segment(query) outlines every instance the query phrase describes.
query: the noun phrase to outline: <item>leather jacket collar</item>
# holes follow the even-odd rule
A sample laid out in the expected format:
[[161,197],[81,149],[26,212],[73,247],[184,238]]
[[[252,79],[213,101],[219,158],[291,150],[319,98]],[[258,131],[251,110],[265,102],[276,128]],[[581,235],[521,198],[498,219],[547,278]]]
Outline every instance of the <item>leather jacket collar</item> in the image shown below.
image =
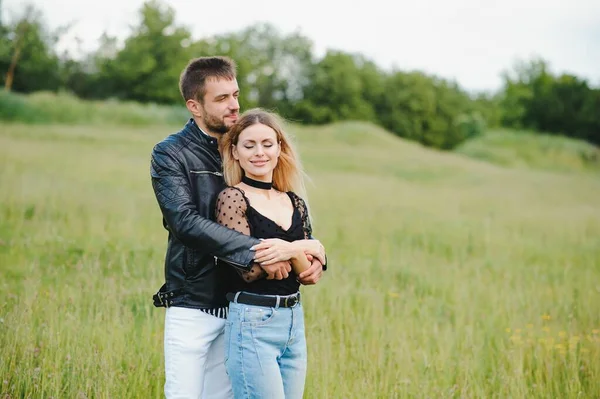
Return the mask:
[[193,118],[190,118],[184,127],[184,131],[190,134],[199,144],[203,144],[211,146],[218,148],[218,140],[215,138],[202,131],[196,123]]

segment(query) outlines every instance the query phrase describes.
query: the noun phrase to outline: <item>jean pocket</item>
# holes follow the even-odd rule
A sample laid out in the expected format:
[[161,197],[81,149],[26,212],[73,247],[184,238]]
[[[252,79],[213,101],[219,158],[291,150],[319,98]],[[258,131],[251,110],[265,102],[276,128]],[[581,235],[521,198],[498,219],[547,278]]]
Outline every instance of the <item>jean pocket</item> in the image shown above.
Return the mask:
[[244,325],[248,325],[257,326],[267,324],[272,320],[277,312],[276,308],[271,308],[255,306],[250,306],[246,305],[243,312],[242,323]]

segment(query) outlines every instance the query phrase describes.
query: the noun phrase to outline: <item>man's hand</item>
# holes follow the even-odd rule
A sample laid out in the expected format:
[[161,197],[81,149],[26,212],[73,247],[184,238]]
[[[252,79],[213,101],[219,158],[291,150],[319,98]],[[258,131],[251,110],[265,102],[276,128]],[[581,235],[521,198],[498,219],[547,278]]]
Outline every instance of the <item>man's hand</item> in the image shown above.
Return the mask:
[[276,280],[280,280],[284,279],[288,277],[291,270],[291,265],[289,261],[282,261],[267,265],[259,265],[267,274],[266,280],[270,280],[274,279]]
[[[311,262],[311,266],[306,270],[298,275],[298,280],[301,284],[306,285],[313,285],[317,283],[320,279],[322,275],[323,271],[323,266],[319,259],[313,258]],[[309,259],[310,261],[310,254]]]

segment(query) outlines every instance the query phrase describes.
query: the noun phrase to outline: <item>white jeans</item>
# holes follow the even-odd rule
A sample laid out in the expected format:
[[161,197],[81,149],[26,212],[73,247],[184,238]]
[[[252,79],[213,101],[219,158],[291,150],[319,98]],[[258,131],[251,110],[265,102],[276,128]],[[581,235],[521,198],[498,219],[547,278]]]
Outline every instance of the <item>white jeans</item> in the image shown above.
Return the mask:
[[225,320],[205,313],[199,310],[179,307],[166,308],[164,342],[165,364],[165,374],[166,380],[164,390],[167,399],[233,399],[231,384],[224,365],[224,334]]

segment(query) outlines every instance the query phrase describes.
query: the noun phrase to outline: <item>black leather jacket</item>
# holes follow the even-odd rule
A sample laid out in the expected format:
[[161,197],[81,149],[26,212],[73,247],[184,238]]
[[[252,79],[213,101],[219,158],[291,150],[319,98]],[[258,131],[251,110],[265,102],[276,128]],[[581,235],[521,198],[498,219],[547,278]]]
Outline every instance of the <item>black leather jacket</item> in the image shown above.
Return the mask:
[[247,270],[251,269],[254,252],[249,250],[258,240],[227,228],[215,222],[215,203],[217,195],[225,186],[217,140],[204,134],[191,118],[181,131],[171,135],[155,145],[151,155],[151,181],[163,218],[163,226],[168,230],[168,243],[164,267],[165,283],[154,297],[154,306],[178,306],[196,308],[215,308],[229,305],[226,299],[227,282],[235,272],[233,268],[223,264],[219,260]]

